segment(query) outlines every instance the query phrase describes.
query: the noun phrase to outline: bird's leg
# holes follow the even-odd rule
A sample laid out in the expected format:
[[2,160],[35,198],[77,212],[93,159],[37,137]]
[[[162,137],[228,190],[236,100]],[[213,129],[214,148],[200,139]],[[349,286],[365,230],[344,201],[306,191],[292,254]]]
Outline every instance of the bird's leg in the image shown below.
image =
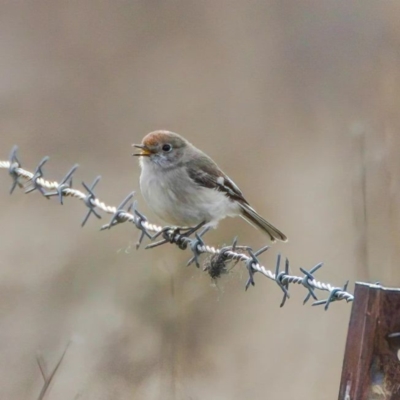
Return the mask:
[[164,227],[152,237],[152,241],[153,240],[162,235],[164,239],[154,243],[149,244],[146,248],[147,249],[153,248],[159,246],[168,242],[173,243],[176,235],[183,237],[188,237],[192,234],[197,231],[206,224],[206,221],[202,221],[201,223],[193,227],[166,226]]
[[168,236],[173,237],[176,235],[186,236],[185,237],[189,236],[198,230],[206,224],[206,223],[207,222],[203,221],[201,223],[193,227],[168,226],[163,227],[163,228],[152,237],[153,240],[162,235],[163,236],[170,231],[172,233]]
[[[203,221],[197,225],[193,227],[185,227],[177,228],[178,230],[176,233],[174,230],[174,234],[179,234],[183,236],[187,237],[199,230],[201,228],[206,224],[206,221]],[[182,233],[181,234],[181,230],[186,230],[186,232]]]

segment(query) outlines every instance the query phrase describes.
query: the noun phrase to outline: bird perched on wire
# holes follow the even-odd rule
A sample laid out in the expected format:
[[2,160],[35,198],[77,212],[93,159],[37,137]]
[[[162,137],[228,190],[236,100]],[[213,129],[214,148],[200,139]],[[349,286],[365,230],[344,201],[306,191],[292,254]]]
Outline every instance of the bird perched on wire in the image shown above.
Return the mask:
[[277,240],[286,242],[287,238],[283,233],[262,217],[252,208],[238,187],[218,166],[213,160],[181,136],[175,133],[163,130],[148,133],[143,139],[141,144],[132,145],[142,151],[134,155],[140,157],[141,174],[140,179],[141,191],[146,201],[155,214],[168,223],[181,227],[205,224],[215,227],[220,220],[228,216],[232,217],[239,216],[269,235],[270,239],[274,242]]

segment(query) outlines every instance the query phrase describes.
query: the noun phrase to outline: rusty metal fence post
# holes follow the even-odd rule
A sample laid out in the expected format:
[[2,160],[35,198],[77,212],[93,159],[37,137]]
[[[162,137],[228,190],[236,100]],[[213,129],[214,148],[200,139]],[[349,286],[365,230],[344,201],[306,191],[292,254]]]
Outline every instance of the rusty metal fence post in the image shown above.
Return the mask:
[[357,283],[355,289],[354,298],[348,332],[339,395],[339,400],[396,400],[400,399],[400,294],[400,289],[392,289],[373,284]]

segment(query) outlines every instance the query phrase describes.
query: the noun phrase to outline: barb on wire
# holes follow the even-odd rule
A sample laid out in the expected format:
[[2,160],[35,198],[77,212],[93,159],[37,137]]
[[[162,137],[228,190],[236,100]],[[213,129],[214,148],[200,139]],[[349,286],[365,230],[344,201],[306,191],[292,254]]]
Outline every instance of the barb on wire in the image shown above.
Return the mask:
[[309,291],[305,298],[302,305],[306,304],[311,297],[315,300],[318,300],[314,292],[314,289],[310,283],[312,281],[315,279],[313,275],[314,271],[315,272],[323,266],[323,263],[320,263],[315,266],[309,271],[306,270],[300,267],[300,271],[304,274],[302,285]]
[[137,229],[140,230],[140,235],[138,241],[136,245],[136,249],[138,250],[145,236],[146,236],[150,239],[152,239],[152,237],[148,232],[145,225],[147,222],[147,218],[137,210],[137,201],[134,201],[133,206],[135,217],[133,221]]
[[21,164],[16,156],[18,148],[17,146],[14,146],[11,151],[9,159],[9,164],[8,171],[13,180],[12,185],[10,190],[10,194],[12,194],[15,189],[17,185],[20,187],[24,186],[20,183],[19,178],[19,174],[17,173],[17,169],[21,167]]
[[66,189],[68,189],[72,188],[72,176],[75,172],[79,166],[78,164],[75,164],[66,175],[60,183],[53,191],[47,192],[45,194],[47,197],[58,196],[61,205],[63,205],[63,198],[65,194]]
[[275,277],[275,281],[284,293],[282,301],[279,307],[283,307],[286,302],[286,300],[290,298],[289,291],[288,292],[289,287],[289,283],[288,281],[284,283],[282,282],[286,276],[289,276],[288,271],[289,273],[289,260],[286,258],[284,271],[280,271],[280,266],[281,256],[282,255],[278,254],[276,262]]
[[85,225],[88,219],[91,215],[91,214],[95,215],[98,219],[101,219],[101,215],[95,209],[96,205],[95,201],[96,197],[93,191],[95,187],[100,180],[102,176],[97,176],[90,187],[88,187],[83,181],[82,184],[89,194],[88,194],[84,200],[85,205],[87,206],[89,210],[88,211],[81,224],[82,228]]
[[329,295],[327,299],[314,302],[312,305],[315,306],[321,305],[325,304],[324,310],[328,310],[330,304],[335,301],[342,300],[344,295],[347,291],[347,287],[349,282],[348,280],[343,287],[343,288],[338,287],[331,290]]
[[160,241],[154,242],[146,246],[145,249],[151,249],[157,247],[166,243],[173,243],[173,239],[178,233],[179,235],[179,229],[168,226],[164,227],[151,238],[153,240],[161,236],[164,238]]
[[248,248],[249,257],[245,262],[249,275],[249,277],[245,286],[245,288],[246,292],[250,285],[255,286],[254,278],[254,274],[257,270],[253,269],[253,265],[258,265],[259,261],[257,257],[266,251],[270,248],[270,246],[266,246],[262,248],[255,252],[250,248]]
[[201,247],[205,246],[205,244],[202,238],[211,228],[209,227],[205,227],[199,234],[195,233],[196,240],[195,238],[190,244],[190,248],[193,253],[193,257],[189,259],[188,263],[187,261],[187,266],[190,266],[194,261],[198,269],[199,267],[200,269],[199,257],[202,253],[199,251],[199,247]]
[[44,189],[42,185],[38,183],[38,180],[42,178],[43,177],[43,173],[42,168],[49,159],[48,155],[41,160],[36,169],[31,179],[30,179],[32,186],[25,191],[26,194],[33,192],[34,190],[38,190],[42,195],[48,199],[48,198]]
[[102,226],[100,230],[110,229],[112,227],[125,221],[125,214],[130,212],[133,206],[133,203],[131,203],[125,212],[124,208],[126,205],[133,197],[135,193],[133,190],[126,198],[125,198],[117,208],[117,209],[113,215],[109,223]]
[[[266,246],[256,251],[248,246],[237,246],[237,237],[233,241],[232,245],[219,248],[207,245],[204,241],[204,236],[208,229],[203,229],[200,233],[196,233],[205,223],[200,224],[196,227],[187,229],[168,227],[161,227],[150,223],[144,215],[137,210],[137,201],[130,203],[134,196],[134,192],[130,193],[121,203],[118,207],[110,206],[100,201],[93,192],[100,179],[99,175],[89,187],[83,181],[82,183],[87,193],[72,188],[72,177],[78,166],[76,165],[72,168],[60,183],[53,181],[48,181],[43,178],[42,166],[48,161],[48,157],[43,158],[34,173],[22,169],[21,164],[16,154],[18,148],[14,147],[11,152],[9,161],[0,161],[0,168],[7,169],[13,181],[10,193],[17,187],[22,187],[21,180],[30,182],[33,186],[25,192],[28,193],[38,189],[46,198],[57,195],[62,205],[63,197],[69,196],[80,199],[89,210],[82,222],[83,227],[92,213],[101,219],[100,210],[112,216],[110,222],[102,226],[101,230],[108,229],[122,222],[131,222],[140,232],[140,236],[136,246],[138,249],[145,237],[152,241],[146,248],[151,248],[168,243],[177,245],[182,250],[189,248],[193,255],[188,262],[188,266],[193,263],[198,267],[200,266],[199,258],[202,253],[211,255],[206,261],[203,270],[207,272],[211,278],[216,279],[228,272],[228,264],[232,262],[241,262],[247,267],[248,275],[245,289],[255,285],[254,276],[256,272],[275,282],[283,292],[282,307],[290,297],[289,290],[289,284],[297,284],[303,286],[308,292],[302,304],[307,303],[311,297],[315,300],[313,305],[323,305],[326,311],[332,302],[343,300],[347,302],[353,301],[353,295],[347,291],[348,282],[341,288],[316,280],[314,274],[322,267],[322,263],[318,264],[309,270],[300,268],[303,276],[289,275],[289,260],[286,258],[284,270],[280,271],[281,255],[277,255],[275,273],[260,264],[259,256],[270,248]],[[324,291],[329,293],[326,300],[318,300],[316,291]],[[152,242],[161,235],[162,240],[158,242]],[[45,189],[52,191],[46,193]],[[194,233],[194,238],[190,237]]]

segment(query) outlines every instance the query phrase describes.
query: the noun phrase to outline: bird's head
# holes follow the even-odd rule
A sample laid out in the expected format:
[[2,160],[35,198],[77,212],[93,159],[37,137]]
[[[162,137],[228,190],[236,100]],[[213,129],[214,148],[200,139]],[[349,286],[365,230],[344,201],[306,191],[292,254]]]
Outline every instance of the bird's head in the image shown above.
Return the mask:
[[141,144],[134,144],[133,146],[141,150],[133,155],[141,158],[141,165],[147,162],[151,162],[163,168],[172,168],[179,165],[182,161],[186,149],[189,143],[184,138],[177,134],[169,131],[159,130],[147,134],[143,139]]

